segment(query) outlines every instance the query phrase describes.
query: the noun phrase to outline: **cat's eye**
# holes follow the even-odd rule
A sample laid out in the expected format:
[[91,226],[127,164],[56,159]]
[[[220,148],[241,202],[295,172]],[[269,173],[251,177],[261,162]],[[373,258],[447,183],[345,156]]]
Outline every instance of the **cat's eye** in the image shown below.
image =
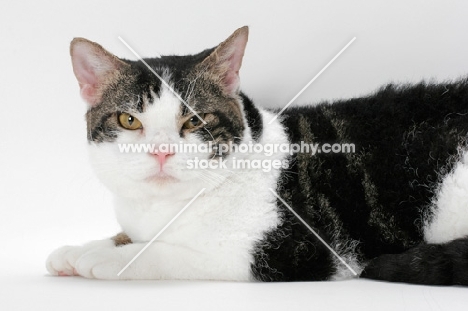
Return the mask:
[[205,118],[205,114],[203,113],[199,113],[197,114],[201,117],[200,118],[194,115],[183,124],[183,128],[186,129],[192,129],[197,127],[203,124],[203,121],[201,121]]
[[131,115],[127,113],[120,113],[118,116],[118,118],[120,125],[126,129],[133,130],[141,129],[142,128],[142,124],[141,123],[138,119]]

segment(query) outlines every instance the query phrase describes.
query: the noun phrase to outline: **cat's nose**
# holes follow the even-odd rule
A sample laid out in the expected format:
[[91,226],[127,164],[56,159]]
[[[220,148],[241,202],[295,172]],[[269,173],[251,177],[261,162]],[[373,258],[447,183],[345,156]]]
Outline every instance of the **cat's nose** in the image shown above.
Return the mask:
[[159,163],[162,171],[164,165],[167,160],[167,158],[174,155],[174,153],[172,152],[167,152],[157,151],[151,154],[153,154],[157,158]]

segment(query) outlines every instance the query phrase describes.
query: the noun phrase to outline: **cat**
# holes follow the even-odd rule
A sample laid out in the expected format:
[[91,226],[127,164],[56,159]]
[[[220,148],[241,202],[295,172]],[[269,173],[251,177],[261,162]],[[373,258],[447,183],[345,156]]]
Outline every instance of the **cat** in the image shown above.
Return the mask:
[[[259,108],[241,91],[239,74],[248,38],[248,28],[243,26],[218,46],[194,55],[151,58],[135,61],[118,58],[94,42],[81,38],[74,38],[70,48],[74,73],[79,83],[81,96],[87,104],[87,133],[91,163],[98,177],[114,195],[116,217],[123,231],[110,239],[94,241],[80,246],[64,246],[53,252],[46,261],[47,270],[53,275],[73,275],[101,279],[181,279],[245,281],[303,281],[340,280],[358,276],[370,279],[421,284],[468,285],[468,157],[466,142],[468,130],[468,82],[467,78],[445,83],[390,84],[367,96],[317,105],[288,108],[275,119],[279,110]],[[147,152],[124,152],[118,147],[124,144],[150,144],[157,147],[167,144],[213,146],[206,152],[195,150],[184,152],[156,148]],[[298,152],[280,148],[267,154],[251,150],[259,146],[301,146],[315,146],[316,152]],[[215,166],[196,167],[202,160]],[[341,152],[340,146],[352,147]]]

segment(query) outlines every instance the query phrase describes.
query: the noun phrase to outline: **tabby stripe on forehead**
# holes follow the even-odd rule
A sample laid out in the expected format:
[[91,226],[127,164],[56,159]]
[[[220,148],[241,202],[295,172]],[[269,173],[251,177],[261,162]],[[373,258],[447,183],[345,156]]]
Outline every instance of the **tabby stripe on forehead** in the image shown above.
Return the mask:
[[190,114],[191,112],[188,108],[188,107],[182,104],[180,104],[181,110],[181,116],[184,117]]
[[146,104],[150,105],[154,104],[154,99],[153,94],[156,94],[158,97],[160,92],[159,88],[153,85],[145,88],[138,97],[136,108],[137,112],[143,113],[145,109]]
[[88,140],[93,141],[99,142],[103,142],[106,137],[108,141],[116,138],[116,136],[114,132],[109,129],[106,125],[106,123],[111,117],[115,116],[115,113],[111,112],[106,114],[102,116],[95,126],[91,125],[92,126],[93,126],[92,130],[88,132]]
[[[139,96],[137,101],[136,110],[141,113],[144,111],[144,101],[141,96]],[[146,94],[145,93],[143,98],[147,97],[148,98],[150,97]]]

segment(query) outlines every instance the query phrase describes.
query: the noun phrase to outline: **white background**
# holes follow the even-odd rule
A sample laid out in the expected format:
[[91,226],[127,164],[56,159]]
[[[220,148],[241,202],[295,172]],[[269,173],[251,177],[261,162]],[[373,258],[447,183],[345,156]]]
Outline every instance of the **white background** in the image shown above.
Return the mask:
[[321,283],[256,284],[217,282],[110,282],[47,276],[44,264],[47,255],[59,245],[80,243],[113,235],[119,229],[114,219],[110,196],[94,177],[87,162],[85,124],[84,119],[85,105],[79,97],[69,58],[68,45],[73,37],[81,36],[98,42],[118,56],[135,59],[117,37],[121,36],[141,55],[195,53],[218,44],[240,26],[250,25],[250,38],[241,74],[243,90],[260,105],[282,107],[355,35],[356,40],[328,70],[297,100],[297,104],[363,95],[390,81],[418,81],[423,78],[440,80],[453,79],[468,73],[468,1],[290,1],[286,2],[233,0],[229,2],[213,1],[20,1],[0,4],[0,99],[2,108],[0,122],[0,238],[0,309],[5,310],[93,310],[101,307],[109,310],[166,309],[171,306],[205,309],[257,310],[300,309],[447,310],[466,310],[467,289],[427,287],[372,282],[361,280]]

